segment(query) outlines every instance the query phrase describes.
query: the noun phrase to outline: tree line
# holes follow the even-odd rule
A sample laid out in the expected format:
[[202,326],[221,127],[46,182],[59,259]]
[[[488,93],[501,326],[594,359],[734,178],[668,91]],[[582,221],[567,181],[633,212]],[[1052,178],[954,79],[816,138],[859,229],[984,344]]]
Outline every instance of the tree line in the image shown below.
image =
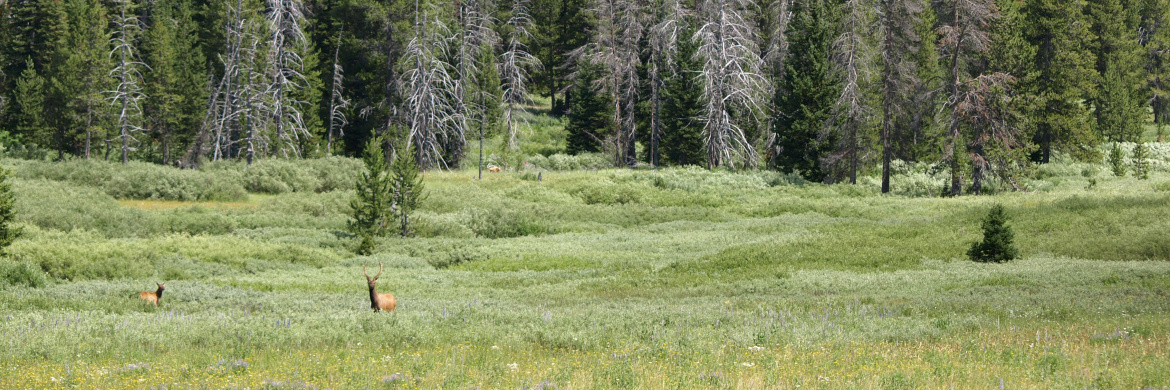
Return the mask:
[[521,142],[517,113],[531,105],[531,95],[549,99],[552,114],[567,116],[567,153],[606,152],[620,165],[691,165],[732,169],[766,167],[824,182],[855,182],[859,172],[880,162],[884,192],[888,191],[891,160],[925,161],[951,173],[951,193],[978,192],[989,176],[1007,180],[1033,163],[1047,163],[1056,152],[1080,159],[1098,159],[1101,141],[1138,141],[1151,115],[1160,136],[1170,116],[1170,0],[649,0],[413,0],[10,0],[0,4],[0,138],[0,142],[40,147],[62,157],[140,160],[187,167],[219,159],[296,158],[334,154],[360,155],[368,139],[386,139],[386,145],[408,145],[422,169],[455,168],[487,137],[499,136],[508,149]]

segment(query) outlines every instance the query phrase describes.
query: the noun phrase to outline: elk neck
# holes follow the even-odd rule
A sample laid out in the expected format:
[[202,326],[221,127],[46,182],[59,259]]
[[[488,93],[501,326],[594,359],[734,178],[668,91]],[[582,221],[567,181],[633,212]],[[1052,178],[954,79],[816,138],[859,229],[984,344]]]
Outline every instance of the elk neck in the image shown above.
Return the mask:
[[375,285],[369,285],[369,290],[371,303],[371,307],[375,307],[374,308],[378,307],[377,301],[378,302],[377,296],[376,289]]
[[163,295],[164,289],[163,287],[159,287],[156,291],[156,299],[161,299],[161,298]]

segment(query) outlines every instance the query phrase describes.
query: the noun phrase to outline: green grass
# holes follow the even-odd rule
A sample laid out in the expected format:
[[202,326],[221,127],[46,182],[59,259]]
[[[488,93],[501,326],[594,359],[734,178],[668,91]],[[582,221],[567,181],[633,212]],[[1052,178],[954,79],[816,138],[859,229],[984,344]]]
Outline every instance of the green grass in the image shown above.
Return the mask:
[[[874,177],[864,177],[857,186],[808,184],[778,173],[708,171],[692,168],[657,170],[557,169],[538,165],[472,180],[474,169],[425,173],[429,196],[419,212],[418,238],[380,238],[378,252],[363,258],[345,227],[353,159],[272,162],[261,170],[227,163],[188,173],[139,166],[121,178],[171,177],[165,184],[125,193],[94,179],[117,171],[102,164],[0,161],[15,171],[16,212],[26,231],[0,262],[0,388],[100,387],[400,388],[918,388],[1012,388],[1170,388],[1170,156],[1157,151],[1150,181],[1114,177],[1100,164],[1057,162],[1020,181],[1029,191],[1013,192],[994,182],[991,196],[937,198],[945,178],[920,166],[898,165],[894,195],[879,195]],[[1006,264],[977,264],[964,259],[966,248],[980,236],[979,221],[995,202],[1006,206],[1022,258]],[[371,313],[361,269],[364,263],[385,263],[378,291],[394,293],[400,305],[394,313]],[[197,194],[208,179],[245,189],[244,196],[150,195]],[[159,309],[131,297],[157,282],[168,285]]]

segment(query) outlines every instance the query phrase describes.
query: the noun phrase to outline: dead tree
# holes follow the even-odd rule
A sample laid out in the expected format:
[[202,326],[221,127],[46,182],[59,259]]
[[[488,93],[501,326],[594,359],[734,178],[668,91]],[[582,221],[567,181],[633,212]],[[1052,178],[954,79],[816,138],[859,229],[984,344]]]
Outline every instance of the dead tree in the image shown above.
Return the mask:
[[482,61],[484,55],[493,55],[494,47],[498,44],[499,38],[493,27],[496,20],[485,10],[493,8],[490,0],[461,0],[459,4],[460,33],[459,40],[459,68],[457,97],[461,123],[465,135],[471,123],[478,124],[479,150],[478,177],[482,179],[483,161],[483,143],[489,112],[488,102],[493,100],[481,86],[478,76],[481,69],[495,65]]
[[203,140],[210,144],[208,152],[212,160],[238,157],[242,144],[246,145],[246,156],[250,164],[255,156],[255,150],[267,143],[258,129],[264,121],[262,100],[255,97],[265,90],[262,72],[254,71],[261,54],[259,48],[261,26],[246,16],[242,0],[237,0],[235,5],[229,5],[225,25],[225,52],[219,57],[223,67],[222,77],[213,86],[209,101],[208,110],[201,127],[201,132],[187,159],[190,166],[203,152]]
[[839,142],[836,152],[830,155],[827,162],[831,166],[843,161],[847,164],[850,183],[855,185],[860,154],[866,147],[863,134],[868,126],[872,111],[866,90],[872,75],[873,46],[869,40],[872,17],[868,4],[863,0],[848,0],[841,6],[842,22],[842,32],[832,44],[832,58],[834,70],[840,77],[842,89],[834,107],[831,122],[838,135]]
[[756,30],[742,15],[752,6],[749,0],[712,0],[703,3],[698,12],[702,25],[692,38],[699,46],[696,56],[703,62],[703,68],[699,75],[704,87],[705,113],[702,119],[705,123],[703,134],[709,169],[720,167],[735,168],[739,165],[753,168],[757,163],[757,152],[745,135],[741,123],[746,120],[758,120],[756,113],[760,111],[761,92],[771,90],[770,83],[761,73],[761,61],[754,39]]
[[332,156],[332,144],[335,136],[340,137],[344,137],[344,128],[348,123],[344,110],[349,107],[350,103],[344,96],[344,72],[339,60],[340,49],[343,32],[339,30],[333,63],[332,82],[330,93],[330,105],[329,128],[327,136],[326,151],[327,156]]
[[516,105],[529,103],[527,87],[530,71],[539,69],[542,65],[537,58],[528,52],[528,47],[521,41],[531,37],[528,29],[532,23],[526,0],[518,0],[513,3],[512,14],[506,23],[510,28],[506,50],[500,57],[499,67],[503,88],[501,101],[507,106],[505,113],[505,123],[508,133],[507,145],[509,149],[517,148],[517,132],[514,115]]
[[139,61],[134,43],[142,29],[137,16],[132,12],[127,12],[132,0],[119,0],[119,15],[114,19],[115,30],[111,38],[112,50],[109,54],[116,65],[109,75],[118,81],[113,91],[107,91],[113,104],[120,107],[118,116],[119,134],[118,138],[121,142],[121,163],[128,163],[128,155],[139,143],[134,134],[145,130],[137,124],[143,114],[139,102],[144,96],[141,85],[143,77],[139,69],[147,66]]
[[679,0],[666,0],[657,11],[658,23],[650,29],[649,42],[650,60],[648,66],[648,73],[650,84],[651,115],[650,122],[650,144],[649,159],[651,167],[658,169],[659,143],[664,125],[661,115],[663,102],[662,94],[665,87],[665,79],[680,76],[674,73],[674,64],[678,49],[678,41],[686,26],[686,21],[688,13]]
[[404,72],[399,85],[404,94],[403,115],[408,125],[407,144],[414,144],[417,162],[422,169],[447,168],[442,151],[449,138],[464,139],[457,119],[459,114],[454,96],[458,89],[457,82],[448,71],[449,65],[441,60],[448,57],[447,37],[451,34],[439,18],[428,20],[428,12],[424,11],[420,18],[416,16],[415,35],[408,44],[403,56]]
[[1010,87],[1016,78],[1004,73],[994,73],[990,75],[980,75],[967,81],[960,89],[960,94],[952,98],[953,111],[968,128],[967,142],[968,156],[972,165],[972,193],[979,195],[986,172],[991,171],[1010,181],[1009,167],[1017,160],[1012,157],[1012,151],[1024,145],[1020,142],[1021,130],[1017,125],[1018,119],[1009,107],[1012,99]]
[[959,170],[960,162],[961,127],[969,116],[963,115],[970,108],[963,108],[963,102],[968,101],[968,85],[972,78],[967,73],[966,63],[970,60],[969,56],[987,51],[991,42],[987,29],[991,22],[998,18],[998,10],[993,0],[950,0],[945,5],[950,14],[949,23],[940,27],[940,51],[949,58],[949,79],[947,83],[948,99],[946,104],[951,110],[951,118],[947,133],[947,142],[944,152],[944,159],[950,163],[951,173],[951,195],[955,196],[960,195],[962,189]]
[[293,156],[300,157],[302,152],[297,148],[301,137],[311,137],[305,125],[301,109],[307,103],[294,99],[296,92],[307,88],[307,81],[303,74],[303,61],[299,53],[306,50],[306,40],[301,24],[304,18],[302,0],[268,0],[268,20],[270,32],[269,51],[267,66],[271,72],[270,84],[267,91],[272,118],[282,157],[288,158],[290,149]]

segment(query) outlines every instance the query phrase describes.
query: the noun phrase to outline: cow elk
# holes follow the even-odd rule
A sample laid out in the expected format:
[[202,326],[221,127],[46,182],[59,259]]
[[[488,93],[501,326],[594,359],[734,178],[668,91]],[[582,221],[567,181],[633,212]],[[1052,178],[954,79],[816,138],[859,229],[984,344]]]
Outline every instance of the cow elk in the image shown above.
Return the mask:
[[376,283],[382,272],[383,268],[383,264],[379,263],[379,270],[378,274],[371,278],[366,270],[366,264],[363,264],[363,272],[366,276],[369,289],[371,304],[371,308],[375,311],[393,311],[396,306],[396,302],[395,297],[391,294],[378,294],[376,291]]
[[501,172],[501,168],[498,166],[489,166],[488,169],[488,171],[493,173],[497,173]]
[[156,283],[158,289],[154,292],[150,292],[144,291],[139,293],[138,296],[139,298],[152,304],[157,307],[165,289],[164,284]]

